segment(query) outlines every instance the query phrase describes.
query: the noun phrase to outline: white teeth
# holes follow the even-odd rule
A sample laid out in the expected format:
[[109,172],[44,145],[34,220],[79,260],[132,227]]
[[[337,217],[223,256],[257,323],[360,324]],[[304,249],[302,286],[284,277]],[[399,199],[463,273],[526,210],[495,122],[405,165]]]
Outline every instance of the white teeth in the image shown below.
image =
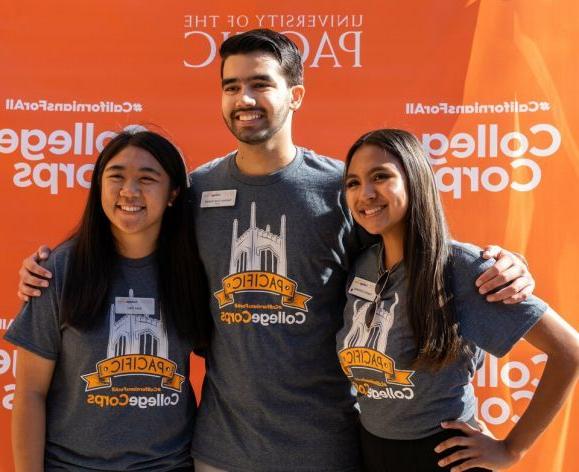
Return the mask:
[[362,211],[366,216],[370,216],[374,215],[380,211],[381,211],[383,207],[375,207],[377,208],[362,210]]
[[261,114],[255,113],[251,113],[249,114],[242,114],[238,115],[238,119],[241,121],[248,121],[261,118]]
[[143,207],[135,206],[126,206],[120,205],[120,207],[123,211],[132,212],[136,212],[141,210],[142,208]]

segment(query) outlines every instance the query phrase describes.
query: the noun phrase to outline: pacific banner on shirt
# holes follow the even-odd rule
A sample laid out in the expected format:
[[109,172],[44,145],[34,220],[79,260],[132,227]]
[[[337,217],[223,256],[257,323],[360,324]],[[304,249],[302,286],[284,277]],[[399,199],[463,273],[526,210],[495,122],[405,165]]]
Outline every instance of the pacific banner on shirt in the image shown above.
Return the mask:
[[[579,7],[576,0],[485,2],[475,0],[425,1],[297,1],[278,4],[259,0],[250,4],[221,0],[210,2],[115,1],[81,4],[67,0],[57,3],[24,0],[3,5],[0,89],[0,235],[3,295],[0,304],[0,335],[4,333],[21,306],[15,295],[18,270],[22,259],[43,243],[52,247],[71,233],[82,211],[95,157],[115,132],[136,124],[164,133],[183,151],[191,168],[234,149],[236,142],[224,125],[220,110],[219,44],[230,35],[262,26],[283,32],[296,42],[304,57],[306,97],[293,122],[295,143],[343,160],[350,144],[366,130],[387,127],[409,129],[419,137],[430,157],[454,238],[482,245],[495,243],[525,255],[537,282],[536,293],[577,328],[579,323],[574,280],[579,261],[577,202],[579,198],[579,106],[577,55],[579,51]],[[504,435],[516,424],[536,390],[547,357],[522,341],[502,360],[489,356],[475,379],[478,414],[496,435]],[[579,454],[571,446],[578,443],[579,393],[575,395],[514,471],[546,471],[579,470]],[[308,294],[291,279],[267,272],[232,273],[214,296],[226,313],[240,291],[261,290],[266,283],[277,303],[307,312]],[[2,451],[10,451],[10,415],[13,407],[17,353],[11,345],[0,339],[0,436]],[[411,385],[412,377],[384,359],[366,359],[367,352],[350,352],[351,367],[366,362],[381,362],[387,375]],[[169,365],[149,365],[164,371],[158,381],[171,390],[181,382]],[[115,380],[101,375],[110,366],[97,366],[86,378],[87,389]],[[1,453],[0,471],[12,471],[10,454]],[[125,359],[124,370],[137,369],[136,359]],[[197,362],[193,382],[198,386],[203,375]]]

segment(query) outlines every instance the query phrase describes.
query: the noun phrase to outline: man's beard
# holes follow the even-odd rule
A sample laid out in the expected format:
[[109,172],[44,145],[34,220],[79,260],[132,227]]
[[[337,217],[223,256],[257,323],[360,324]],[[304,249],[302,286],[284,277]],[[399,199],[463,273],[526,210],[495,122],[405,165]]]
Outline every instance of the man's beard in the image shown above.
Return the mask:
[[[289,104],[288,104],[274,116],[277,126],[272,126],[271,121],[264,110],[257,108],[253,109],[235,110],[230,114],[229,120],[223,118],[228,128],[238,141],[252,145],[264,143],[271,139],[285,124],[289,114]],[[265,127],[257,130],[243,129],[237,128],[235,125],[236,121],[235,114],[241,111],[251,111],[253,110],[258,111],[264,115]]]

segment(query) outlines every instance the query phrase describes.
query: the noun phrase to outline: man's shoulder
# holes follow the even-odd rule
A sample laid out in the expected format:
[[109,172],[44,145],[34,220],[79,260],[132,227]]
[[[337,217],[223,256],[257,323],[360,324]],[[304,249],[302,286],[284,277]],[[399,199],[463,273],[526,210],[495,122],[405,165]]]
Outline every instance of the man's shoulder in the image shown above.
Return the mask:
[[344,169],[344,163],[336,159],[319,154],[312,150],[308,149],[302,148],[303,156],[303,162],[300,169],[300,176],[310,182],[316,183],[316,186],[321,186],[336,190],[341,192]]
[[344,169],[344,162],[335,158],[326,156],[318,153],[313,150],[306,148],[302,148],[304,159],[306,163],[314,168],[329,171],[335,173],[341,177],[343,173]]
[[231,158],[232,153],[227,154],[227,155],[215,158],[201,165],[189,173],[189,179],[190,183],[200,179],[205,179],[209,176],[213,174],[217,174],[221,172],[226,170],[228,163],[230,156]]

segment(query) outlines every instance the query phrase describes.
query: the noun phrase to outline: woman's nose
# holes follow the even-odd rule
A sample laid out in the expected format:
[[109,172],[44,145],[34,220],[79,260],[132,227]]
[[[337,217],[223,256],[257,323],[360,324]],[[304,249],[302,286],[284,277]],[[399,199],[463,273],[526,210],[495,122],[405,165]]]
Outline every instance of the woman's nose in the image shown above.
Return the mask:
[[131,196],[138,195],[140,192],[140,186],[138,182],[136,181],[125,181],[121,189],[120,194],[124,196]]

